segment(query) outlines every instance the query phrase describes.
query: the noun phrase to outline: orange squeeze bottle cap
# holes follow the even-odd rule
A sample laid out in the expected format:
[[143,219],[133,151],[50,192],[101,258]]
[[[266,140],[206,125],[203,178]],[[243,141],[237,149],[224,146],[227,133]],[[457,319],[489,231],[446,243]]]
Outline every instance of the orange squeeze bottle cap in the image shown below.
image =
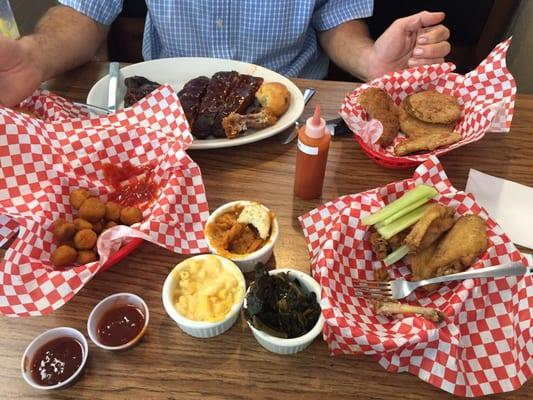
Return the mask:
[[323,137],[325,133],[326,124],[324,119],[320,117],[320,105],[316,105],[313,116],[307,120],[306,125],[305,132],[307,136],[313,138],[317,139]]

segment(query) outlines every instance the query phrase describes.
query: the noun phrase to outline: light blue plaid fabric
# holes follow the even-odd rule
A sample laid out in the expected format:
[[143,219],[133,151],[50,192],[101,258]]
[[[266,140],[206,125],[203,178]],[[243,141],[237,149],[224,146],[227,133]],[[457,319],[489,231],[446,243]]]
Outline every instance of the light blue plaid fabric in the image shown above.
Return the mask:
[[[143,45],[143,55],[145,59],[172,57],[212,57],[239,60],[264,66],[287,76],[295,76],[318,79],[323,78],[327,72],[329,60],[318,44],[317,31],[327,30],[347,21],[371,16],[373,9],[373,0],[168,0],[147,0],[148,14],[145,27]],[[110,25],[122,9],[122,0],[59,0],[63,4],[69,6],[105,25]]]

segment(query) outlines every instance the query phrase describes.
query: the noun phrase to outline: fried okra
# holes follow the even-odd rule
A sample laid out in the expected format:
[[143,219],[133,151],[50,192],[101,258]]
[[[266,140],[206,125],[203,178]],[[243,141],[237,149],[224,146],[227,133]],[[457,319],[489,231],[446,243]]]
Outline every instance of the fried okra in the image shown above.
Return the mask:
[[95,246],[97,239],[97,234],[93,230],[89,229],[82,229],[75,234],[74,239],[74,246],[79,250],[87,250],[91,249]]
[[104,204],[99,199],[92,197],[85,199],[79,210],[79,217],[84,219],[92,223],[101,220],[105,216],[106,212],[106,208]]
[[123,224],[128,225],[128,226],[142,221],[143,218],[142,213],[139,208],[133,207],[124,207],[121,211],[120,216],[120,220]]
[[82,204],[86,199],[90,197],[90,193],[85,189],[80,188],[75,190],[70,193],[70,203],[72,207],[79,210]]
[[66,245],[61,245],[55,249],[51,256],[51,260],[54,266],[59,267],[64,267],[69,265],[75,262],[77,258],[77,251],[73,247]]

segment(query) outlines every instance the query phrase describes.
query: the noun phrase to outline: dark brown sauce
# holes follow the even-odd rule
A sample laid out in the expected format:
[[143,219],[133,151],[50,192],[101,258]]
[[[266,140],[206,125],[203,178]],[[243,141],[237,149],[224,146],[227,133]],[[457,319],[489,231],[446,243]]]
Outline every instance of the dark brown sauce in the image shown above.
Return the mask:
[[120,346],[126,344],[136,337],[143,329],[145,321],[145,317],[141,310],[130,304],[126,305],[120,305],[106,312],[100,320],[97,329],[98,336],[102,344],[109,346]]
[[46,343],[37,350],[32,360],[30,372],[33,380],[37,383],[44,386],[52,386],[65,381],[73,375],[77,371],[81,364],[83,359],[83,354],[82,345],[76,340],[70,337],[61,337]]

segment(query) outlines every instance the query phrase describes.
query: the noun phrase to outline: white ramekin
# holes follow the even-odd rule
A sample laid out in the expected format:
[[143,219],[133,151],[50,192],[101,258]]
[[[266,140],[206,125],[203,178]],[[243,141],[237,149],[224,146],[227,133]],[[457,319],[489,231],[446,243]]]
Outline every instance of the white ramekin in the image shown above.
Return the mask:
[[[210,338],[222,334],[233,326],[239,315],[243,303],[246,286],[245,279],[240,269],[230,260],[217,255],[205,254],[192,257],[176,265],[167,277],[164,283],[162,293],[162,298],[164,307],[167,313],[185,333],[198,338]],[[186,261],[193,259],[201,259],[208,257],[217,257],[222,263],[223,267],[234,271],[242,288],[242,295],[240,301],[235,303],[224,319],[216,322],[207,322],[191,320],[181,315],[176,309],[174,305],[174,291],[178,283],[180,270],[187,266]]]
[[[308,347],[318,335],[322,333],[325,320],[322,313],[314,327],[307,333],[299,337],[286,339],[272,336],[264,332],[253,327],[251,323],[247,321],[248,325],[252,331],[255,338],[263,347],[272,352],[283,355],[293,354],[301,351]],[[271,274],[278,274],[284,272],[289,272],[289,278],[297,278],[303,287],[316,294],[317,301],[320,305],[321,292],[319,284],[309,275],[300,271],[292,269],[277,269],[268,272]],[[244,303],[244,308],[246,308],[246,299]],[[248,288],[247,294],[250,289]]]
[[[44,332],[35,338],[27,347],[22,357],[21,364],[21,372],[24,379],[28,384],[34,388],[44,390],[50,390],[64,388],[73,384],[79,377],[86,364],[88,353],[88,344],[83,334],[77,330],[69,327],[58,327]],[[82,361],[77,371],[68,379],[58,384],[49,386],[41,385],[34,381],[31,374],[31,362],[36,352],[45,344],[55,339],[61,338],[62,337],[70,337],[78,341],[82,347]]]
[[[88,334],[93,343],[99,347],[106,350],[125,350],[135,345],[145,334],[149,323],[149,310],[144,300],[140,297],[131,293],[118,293],[109,296],[100,301],[93,309],[90,314],[87,323],[87,328]],[[132,305],[138,308],[143,314],[145,319],[143,328],[138,335],[127,343],[119,346],[109,346],[105,345],[99,340],[97,332],[98,327],[98,323],[105,313],[113,308],[124,305]]]
[[[238,265],[242,272],[247,273],[253,271],[256,264],[261,263],[266,264],[272,255],[274,247],[279,235],[279,228],[277,218],[274,216],[272,220],[271,233],[268,240],[261,248],[254,252],[242,255],[232,254],[229,258]],[[261,204],[256,202],[244,200],[238,200],[223,205],[217,208],[209,217],[207,221],[206,226],[211,223],[220,215],[233,209],[237,206],[245,206],[251,204],[260,204],[266,211],[271,212],[268,208]],[[218,254],[217,250],[211,243],[207,234],[205,234],[208,247],[213,254]]]

